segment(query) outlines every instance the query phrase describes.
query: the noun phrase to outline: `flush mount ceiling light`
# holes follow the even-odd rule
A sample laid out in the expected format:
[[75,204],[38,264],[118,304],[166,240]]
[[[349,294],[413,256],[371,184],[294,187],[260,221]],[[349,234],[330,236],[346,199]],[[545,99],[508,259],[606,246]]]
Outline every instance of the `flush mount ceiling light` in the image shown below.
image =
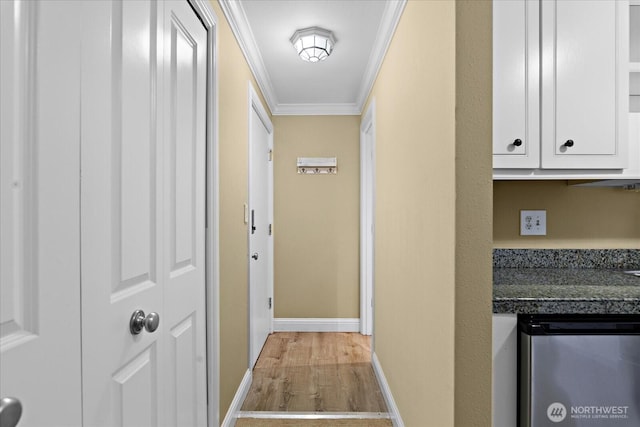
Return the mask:
[[336,41],[332,32],[318,27],[311,27],[295,31],[290,40],[300,57],[307,62],[318,62],[327,58],[332,52]]

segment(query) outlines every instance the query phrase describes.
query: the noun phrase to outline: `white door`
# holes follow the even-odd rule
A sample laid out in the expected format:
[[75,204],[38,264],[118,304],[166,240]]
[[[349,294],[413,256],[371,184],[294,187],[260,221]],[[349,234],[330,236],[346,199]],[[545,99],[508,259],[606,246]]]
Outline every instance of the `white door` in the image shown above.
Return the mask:
[[[206,31],[186,1],[173,2],[137,1],[105,1],[83,2],[82,57],[82,182],[81,186],[82,260],[83,417],[85,425],[96,426],[206,425],[206,392],[204,258]],[[130,330],[130,317],[139,308],[148,316],[153,312],[159,316],[159,326],[155,332],[143,330],[135,336]]]
[[272,242],[271,236],[272,200],[271,192],[272,184],[271,152],[272,146],[272,126],[265,112],[253,92],[250,98],[249,131],[249,250],[249,279],[250,285],[249,294],[250,352],[249,368],[253,367],[272,328],[272,279],[273,275]]
[[162,274],[164,278],[164,310],[163,325],[166,335],[164,372],[167,376],[165,403],[167,412],[166,424],[172,426],[206,426],[206,392],[207,394],[205,275],[206,267],[205,252],[206,150],[207,36],[206,30],[186,0],[165,2],[164,21],[164,90],[163,113],[164,130],[163,181],[164,196],[161,210],[164,216],[163,233]]
[[79,151],[79,40],[75,30],[79,17],[75,2],[52,2],[0,1],[0,129],[1,133],[0,160],[1,235],[0,240],[0,398],[14,397],[22,401],[23,411],[19,427],[81,425],[80,320]]

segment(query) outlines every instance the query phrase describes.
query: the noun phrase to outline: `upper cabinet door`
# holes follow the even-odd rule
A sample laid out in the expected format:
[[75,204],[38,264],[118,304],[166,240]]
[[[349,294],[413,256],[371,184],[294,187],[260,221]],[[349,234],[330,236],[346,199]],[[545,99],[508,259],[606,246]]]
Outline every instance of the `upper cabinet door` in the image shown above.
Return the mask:
[[493,168],[540,168],[539,91],[539,0],[518,0],[494,2],[493,11],[493,152]]
[[593,0],[541,0],[542,78],[542,145],[542,169],[619,169],[627,167],[628,134],[623,130],[628,129],[628,31],[629,7],[627,1]]

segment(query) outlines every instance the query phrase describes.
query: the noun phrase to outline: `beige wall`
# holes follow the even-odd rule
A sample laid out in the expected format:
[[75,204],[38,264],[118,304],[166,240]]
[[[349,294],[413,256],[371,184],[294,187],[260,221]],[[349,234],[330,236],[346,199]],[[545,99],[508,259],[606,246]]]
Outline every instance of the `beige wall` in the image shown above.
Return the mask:
[[[274,297],[276,318],[336,317],[341,318],[359,318],[359,116],[275,116],[273,120],[274,128],[274,222],[275,268]],[[296,157],[338,157],[338,171],[337,175],[298,175],[296,169]]]
[[456,14],[456,245],[455,391],[455,426],[491,426],[491,387],[492,355],[491,334],[492,308],[492,79],[492,6],[490,1],[457,1]]
[[[568,185],[566,181],[495,181],[494,186],[494,247],[502,248],[640,248],[640,193],[612,188],[587,188]],[[523,209],[547,209],[547,236],[519,236],[519,212]]]
[[211,0],[213,8],[218,17],[219,144],[220,190],[220,422],[223,418],[248,367],[248,317],[247,306],[248,288],[247,261],[248,257],[247,238],[247,227],[244,223],[244,211],[243,206],[248,200],[248,82],[252,81],[255,89],[260,93],[244,57],[217,2]]
[[455,226],[455,6],[455,2],[431,1],[409,1],[403,14],[371,94],[376,99],[376,167],[375,304],[375,351],[380,361],[406,426],[452,426],[454,422]]

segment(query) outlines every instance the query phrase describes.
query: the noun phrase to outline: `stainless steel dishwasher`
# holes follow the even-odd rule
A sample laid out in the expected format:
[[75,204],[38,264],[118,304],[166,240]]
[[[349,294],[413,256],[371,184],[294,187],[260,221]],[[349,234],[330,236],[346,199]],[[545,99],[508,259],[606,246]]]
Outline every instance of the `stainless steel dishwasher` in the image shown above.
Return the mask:
[[520,427],[566,426],[589,427],[640,427],[640,315],[518,315],[518,374],[519,396],[518,418]]

